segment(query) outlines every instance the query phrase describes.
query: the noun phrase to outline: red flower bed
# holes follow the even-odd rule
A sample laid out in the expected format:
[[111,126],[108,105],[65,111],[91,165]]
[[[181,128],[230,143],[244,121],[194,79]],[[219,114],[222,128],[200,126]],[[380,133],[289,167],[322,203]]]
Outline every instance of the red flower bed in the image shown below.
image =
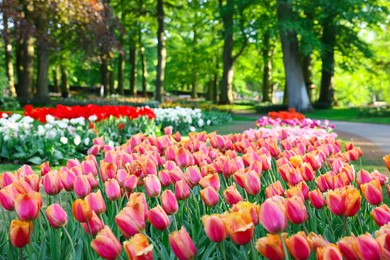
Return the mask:
[[291,108],[287,111],[281,111],[277,112],[273,111],[268,113],[268,116],[274,119],[280,118],[281,119],[286,120],[290,120],[294,119],[301,120],[305,119],[305,116],[302,114],[295,111],[295,109]]
[[35,119],[45,123],[46,121],[46,116],[50,115],[57,119],[69,119],[82,117],[87,119],[91,116],[95,115],[97,117],[97,121],[103,120],[111,116],[118,117],[128,117],[132,120],[141,116],[145,116],[151,119],[155,119],[155,113],[151,108],[145,107],[117,106],[101,106],[90,104],[85,106],[68,106],[58,105],[54,108],[35,108],[31,105],[26,105],[24,115],[29,116]]

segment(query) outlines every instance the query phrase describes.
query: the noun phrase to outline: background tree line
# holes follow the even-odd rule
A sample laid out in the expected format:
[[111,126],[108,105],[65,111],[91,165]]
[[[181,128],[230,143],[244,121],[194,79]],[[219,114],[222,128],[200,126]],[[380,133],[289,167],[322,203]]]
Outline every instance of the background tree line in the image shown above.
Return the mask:
[[68,97],[70,84],[90,88],[102,87],[104,95],[116,94],[134,96],[145,96],[152,91],[156,100],[161,101],[166,92],[187,93],[195,98],[201,95],[216,103],[225,104],[232,103],[237,95],[248,96],[264,102],[272,102],[273,91],[284,91],[284,102],[300,111],[311,109],[313,103],[323,106],[329,106],[335,103],[356,105],[376,99],[390,100],[389,2],[385,0],[303,0],[299,1],[283,0],[117,0],[0,0],[2,48],[1,85],[4,93],[24,101],[34,99],[48,102],[50,86],[64,97]]

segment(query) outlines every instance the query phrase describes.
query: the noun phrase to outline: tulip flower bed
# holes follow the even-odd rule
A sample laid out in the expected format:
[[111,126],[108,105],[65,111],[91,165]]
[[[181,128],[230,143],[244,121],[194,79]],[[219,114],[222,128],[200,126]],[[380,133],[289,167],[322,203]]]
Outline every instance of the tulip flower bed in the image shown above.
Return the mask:
[[[171,259],[175,256],[181,259],[257,259],[263,257],[271,259],[293,258],[298,259],[390,259],[390,209],[383,200],[389,200],[390,190],[386,175],[375,171],[370,173],[362,169],[355,170],[356,162],[362,155],[362,151],[351,143],[342,148],[340,141],[331,136],[315,136],[304,134],[291,138],[288,132],[278,129],[272,134],[267,130],[251,130],[246,133],[222,136],[212,133],[190,133],[188,140],[182,140],[179,133],[172,134],[172,129],[166,129],[166,135],[158,137],[141,134],[134,135],[124,144],[114,147],[105,143],[102,138],[95,139],[89,155],[81,161],[71,159],[59,170],[51,170],[48,164],[41,165],[41,175],[34,174],[28,166],[21,167],[18,171],[3,173],[0,178],[0,202],[3,207],[2,213],[0,249],[1,255],[10,259],[26,258],[83,259],[95,259],[99,256],[108,259],[122,258],[139,259]],[[390,157],[385,157],[386,164],[390,167]]]

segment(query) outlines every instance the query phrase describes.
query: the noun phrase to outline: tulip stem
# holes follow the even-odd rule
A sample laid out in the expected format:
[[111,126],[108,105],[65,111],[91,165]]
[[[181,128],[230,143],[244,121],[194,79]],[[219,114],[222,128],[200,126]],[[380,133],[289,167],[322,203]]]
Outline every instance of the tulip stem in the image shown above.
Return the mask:
[[222,254],[223,258],[223,260],[226,260],[226,255],[223,244],[223,241],[219,243],[220,250]]
[[23,253],[23,248],[19,248],[20,259],[23,260],[24,260]]
[[282,243],[284,252],[285,254],[285,258],[286,260],[290,260],[289,253],[286,246],[285,242],[283,238],[282,233],[278,233],[279,236]]
[[346,235],[350,235],[350,232],[348,227],[347,218],[346,216],[343,216],[344,228],[344,234]]
[[74,246],[73,241],[69,233],[65,227],[66,226],[62,226],[64,232],[69,240],[69,241],[71,245],[74,256],[74,259],[76,259],[76,252]]
[[256,259],[256,251],[255,247],[254,238],[252,238],[251,241],[251,245],[252,255],[252,259]]
[[326,217],[328,222],[328,227],[329,225],[332,234],[335,239],[335,234],[333,228],[329,217],[326,211],[325,212],[325,208],[323,211]]

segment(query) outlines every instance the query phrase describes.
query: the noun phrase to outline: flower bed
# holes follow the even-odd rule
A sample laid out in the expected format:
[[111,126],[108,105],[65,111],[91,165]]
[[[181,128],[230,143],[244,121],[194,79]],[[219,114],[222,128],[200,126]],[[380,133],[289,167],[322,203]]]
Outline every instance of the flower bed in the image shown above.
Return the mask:
[[[170,259],[175,255],[180,259],[215,259],[258,258],[262,256],[275,259],[293,258],[306,259],[315,256],[319,259],[339,259],[350,257],[369,259],[389,259],[390,223],[390,209],[383,201],[389,200],[390,190],[386,175],[375,171],[370,173],[362,169],[355,171],[356,163],[362,155],[362,150],[350,144],[344,148],[333,136],[308,136],[288,139],[289,135],[269,135],[253,130],[247,133],[222,136],[215,134],[191,133],[188,140],[182,141],[178,133],[172,135],[168,129],[165,135],[158,137],[136,134],[120,146],[112,147],[101,139],[96,139],[89,155],[81,161],[71,159],[59,171],[53,170],[46,164],[42,166],[40,175],[35,174],[26,165],[14,173],[3,173],[0,178],[0,201],[3,207],[10,212],[3,212],[4,220],[0,236],[10,242],[0,244],[0,249],[9,258],[17,259],[22,254],[34,256],[47,255],[52,257],[96,259],[97,255],[108,259],[121,258],[127,254],[129,258]],[[92,155],[103,155],[101,161]]]

